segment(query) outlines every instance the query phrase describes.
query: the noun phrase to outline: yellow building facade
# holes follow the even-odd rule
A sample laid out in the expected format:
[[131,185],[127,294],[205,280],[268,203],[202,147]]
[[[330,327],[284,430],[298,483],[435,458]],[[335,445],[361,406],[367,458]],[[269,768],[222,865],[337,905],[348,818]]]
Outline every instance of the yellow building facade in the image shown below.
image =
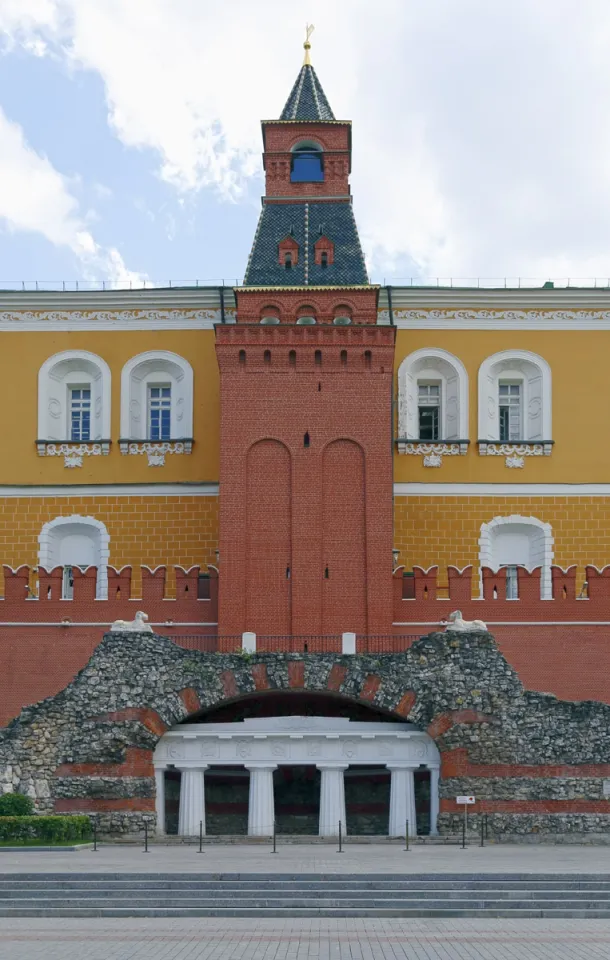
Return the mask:
[[[215,324],[236,322],[232,288],[0,293],[0,397],[3,411],[3,456],[0,471],[0,557],[8,566],[131,565],[205,566],[217,563],[220,429],[219,379],[215,351]],[[381,288],[377,322],[397,326],[393,414],[395,429],[394,478],[395,546],[401,566],[441,566],[441,582],[445,566],[577,565],[580,580],[587,562],[601,567],[610,561],[610,450],[603,437],[603,412],[610,401],[610,315],[607,290],[546,287],[534,289]]]

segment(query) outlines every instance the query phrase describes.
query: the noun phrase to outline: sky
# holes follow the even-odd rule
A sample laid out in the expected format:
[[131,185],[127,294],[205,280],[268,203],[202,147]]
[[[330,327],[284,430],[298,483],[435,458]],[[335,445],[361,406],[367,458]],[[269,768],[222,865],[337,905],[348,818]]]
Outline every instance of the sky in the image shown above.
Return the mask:
[[0,283],[108,280],[118,285],[196,281],[238,282],[243,276],[263,193],[260,120],[278,117],[302,63],[305,22],[313,22],[312,61],[337,118],[353,120],[353,205],[371,277],[377,282],[398,282],[416,278],[609,278],[610,267],[610,2],[604,0],[321,0],[122,0],[0,0]]

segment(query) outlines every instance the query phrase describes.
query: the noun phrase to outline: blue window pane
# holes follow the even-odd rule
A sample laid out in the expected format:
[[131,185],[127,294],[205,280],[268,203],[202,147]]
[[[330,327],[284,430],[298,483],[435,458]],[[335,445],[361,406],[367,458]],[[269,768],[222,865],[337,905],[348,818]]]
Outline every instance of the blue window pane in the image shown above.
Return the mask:
[[324,180],[324,174],[322,160],[322,156],[317,153],[297,153],[293,155],[292,163],[291,178],[291,182],[320,182]]
[[70,391],[70,423],[69,427],[70,439],[77,442],[82,442],[89,441],[91,436],[90,425],[90,410],[91,392],[90,388],[72,388]]
[[169,440],[171,436],[171,386],[165,386],[149,387],[148,395],[149,399],[148,412],[148,435],[150,440]]

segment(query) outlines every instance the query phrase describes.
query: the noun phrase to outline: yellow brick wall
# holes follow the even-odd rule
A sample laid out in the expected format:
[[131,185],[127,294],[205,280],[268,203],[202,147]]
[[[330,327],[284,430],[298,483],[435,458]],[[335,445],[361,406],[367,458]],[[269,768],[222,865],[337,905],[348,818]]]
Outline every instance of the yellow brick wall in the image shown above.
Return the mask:
[[0,562],[15,568],[23,564],[36,565],[38,560],[38,537],[44,524],[57,517],[74,515],[89,516],[104,522],[109,534],[110,564],[118,568],[131,564],[135,585],[139,589],[141,563],[151,567],[168,564],[168,583],[173,587],[173,564],[185,567],[215,563],[215,553],[218,543],[218,496],[183,496],[178,497],[152,496],[93,496],[0,498]]
[[574,563],[578,565],[577,582],[582,584],[586,563],[600,567],[610,562],[610,498],[593,497],[461,496],[397,496],[395,500],[394,518],[395,522],[394,546],[401,551],[398,562],[410,570],[414,564],[427,568],[435,563],[439,565],[439,582],[446,583],[445,568],[449,563],[460,567],[471,564],[478,569],[480,526],[495,517],[514,515],[531,516],[551,524],[554,540],[554,563],[565,568]]

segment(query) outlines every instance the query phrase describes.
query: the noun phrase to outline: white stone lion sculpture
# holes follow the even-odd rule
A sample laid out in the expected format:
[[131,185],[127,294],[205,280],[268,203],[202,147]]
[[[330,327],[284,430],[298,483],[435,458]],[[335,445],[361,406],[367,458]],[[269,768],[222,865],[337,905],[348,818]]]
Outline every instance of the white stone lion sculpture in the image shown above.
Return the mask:
[[449,616],[448,621],[445,621],[445,632],[488,632],[488,628],[484,622],[480,620],[466,621],[463,619],[461,610],[453,611]]
[[111,632],[153,633],[152,627],[146,622],[149,619],[147,614],[142,611],[137,611],[133,621],[116,620],[110,627]]

